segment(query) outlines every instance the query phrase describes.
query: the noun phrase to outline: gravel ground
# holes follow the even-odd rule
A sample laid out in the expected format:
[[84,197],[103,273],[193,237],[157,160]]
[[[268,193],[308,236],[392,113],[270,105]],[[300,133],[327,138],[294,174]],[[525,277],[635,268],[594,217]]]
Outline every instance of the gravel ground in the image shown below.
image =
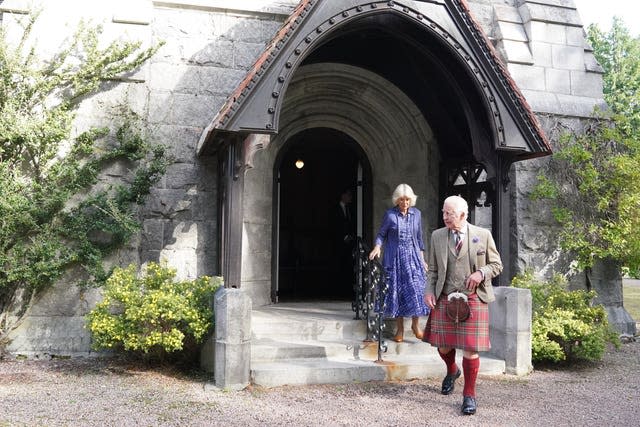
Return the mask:
[[320,385],[263,389],[251,387],[239,392],[222,391],[212,387],[207,376],[200,374],[187,374],[167,369],[153,369],[112,359],[84,359],[37,361],[0,361],[0,426],[223,426],[381,426],[456,425],[523,426],[541,424],[556,426],[639,425],[640,413],[640,342],[633,342],[608,352],[602,362],[586,364],[566,370],[538,369],[526,377],[498,376],[481,376],[478,383],[478,413],[473,416],[460,416],[462,380],[458,381],[455,393],[447,397],[439,394],[441,378],[403,382],[377,382],[343,385]]

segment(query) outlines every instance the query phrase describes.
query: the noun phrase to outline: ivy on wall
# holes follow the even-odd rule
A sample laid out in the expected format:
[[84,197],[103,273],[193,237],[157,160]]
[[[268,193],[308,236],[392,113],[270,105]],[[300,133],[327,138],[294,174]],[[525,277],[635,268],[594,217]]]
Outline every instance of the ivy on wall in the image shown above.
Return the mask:
[[[22,37],[11,44],[0,26],[0,347],[8,333],[22,318],[34,297],[60,280],[65,272],[74,269],[85,283],[102,283],[109,274],[102,269],[105,257],[128,241],[139,230],[138,209],[153,184],[163,175],[169,160],[163,147],[149,145],[132,114],[113,118],[117,131],[96,127],[73,137],[72,126],[79,103],[102,89],[105,82],[117,82],[122,74],[135,70],[153,55],[161,45],[142,50],[141,43],[116,41],[103,48],[99,47],[101,28],[80,24],[73,38],[52,57],[45,60],[37,57],[35,47],[30,41],[39,13],[24,16]],[[128,172],[118,180],[106,182],[101,179],[101,172],[120,163]]]

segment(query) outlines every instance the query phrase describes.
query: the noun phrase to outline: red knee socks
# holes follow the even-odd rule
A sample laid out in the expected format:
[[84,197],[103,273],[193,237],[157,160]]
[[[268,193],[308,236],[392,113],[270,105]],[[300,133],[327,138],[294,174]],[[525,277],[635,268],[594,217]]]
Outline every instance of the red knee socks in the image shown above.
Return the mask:
[[469,359],[463,357],[462,363],[464,376],[464,385],[463,396],[467,396],[474,397],[474,399],[476,395],[475,390],[476,381],[479,369],[480,363],[480,358]]
[[447,374],[450,375],[455,375],[458,370],[455,360],[456,351],[457,350],[453,349],[448,352],[448,353],[445,354],[441,353],[438,349],[438,353],[445,363],[447,368]]

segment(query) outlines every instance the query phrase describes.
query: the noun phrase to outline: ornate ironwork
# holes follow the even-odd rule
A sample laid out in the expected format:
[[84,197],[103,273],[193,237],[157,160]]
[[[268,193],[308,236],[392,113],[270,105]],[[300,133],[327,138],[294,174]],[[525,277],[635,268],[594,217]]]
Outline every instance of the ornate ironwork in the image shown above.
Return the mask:
[[367,333],[365,341],[377,342],[378,350],[378,362],[382,361],[382,354],[388,350],[383,338],[385,324],[383,315],[385,308],[385,297],[388,290],[388,282],[382,265],[376,260],[370,260],[368,256],[370,249],[359,236],[353,251],[355,275],[356,279],[354,285],[355,299],[352,303],[352,309],[355,313],[355,319],[366,319]]
[[467,200],[470,208],[477,207],[491,207],[495,205],[495,192],[493,184],[488,178],[486,169],[482,164],[473,162],[467,162],[454,165],[447,170],[447,183],[447,195],[459,194]]

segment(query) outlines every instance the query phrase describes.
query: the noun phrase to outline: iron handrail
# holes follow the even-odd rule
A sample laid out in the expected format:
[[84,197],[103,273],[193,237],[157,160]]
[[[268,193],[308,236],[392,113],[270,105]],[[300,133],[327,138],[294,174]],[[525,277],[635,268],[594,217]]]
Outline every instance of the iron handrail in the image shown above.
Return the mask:
[[384,268],[377,259],[370,260],[368,256],[371,250],[359,235],[353,250],[355,281],[354,286],[355,298],[352,304],[352,309],[355,313],[355,319],[366,318],[367,332],[366,341],[376,341],[378,346],[378,362],[382,362],[382,353],[387,351],[387,346],[383,339],[385,302],[385,297],[388,290],[388,282]]

